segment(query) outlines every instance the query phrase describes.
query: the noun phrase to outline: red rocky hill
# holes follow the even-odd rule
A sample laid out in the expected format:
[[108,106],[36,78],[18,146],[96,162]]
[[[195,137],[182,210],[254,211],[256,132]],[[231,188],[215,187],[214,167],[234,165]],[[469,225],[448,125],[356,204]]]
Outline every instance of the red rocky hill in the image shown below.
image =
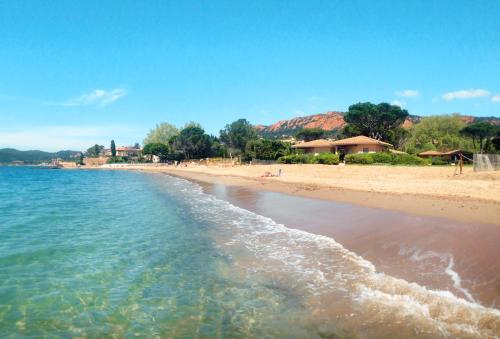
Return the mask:
[[[259,134],[266,137],[274,136],[277,137],[281,137],[292,136],[303,128],[319,128],[330,132],[334,132],[339,130],[345,126],[344,116],[345,112],[330,111],[325,113],[293,118],[288,120],[282,120],[268,126],[262,125],[255,126]],[[500,118],[492,117],[476,117],[463,115],[462,118],[465,123],[470,123],[478,121],[486,121],[496,125],[500,125]],[[403,128],[410,128],[421,120],[421,116],[410,115],[403,124]]]

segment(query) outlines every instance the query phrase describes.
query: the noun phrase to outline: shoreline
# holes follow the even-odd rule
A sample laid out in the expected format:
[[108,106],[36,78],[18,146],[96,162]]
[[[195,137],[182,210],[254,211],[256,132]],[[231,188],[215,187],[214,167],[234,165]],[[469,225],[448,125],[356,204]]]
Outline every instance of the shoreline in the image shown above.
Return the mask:
[[221,184],[234,187],[243,187],[255,190],[260,190],[281,193],[315,199],[345,203],[366,207],[374,208],[407,213],[415,215],[443,218],[463,222],[470,222],[500,225],[500,203],[496,201],[466,197],[443,195],[418,194],[412,193],[381,192],[322,186],[305,183],[300,183],[279,181],[274,178],[253,178],[245,176],[207,173],[193,169],[165,168],[151,168],[136,166],[135,169],[147,172],[158,172],[172,175],[195,181],[213,184]]

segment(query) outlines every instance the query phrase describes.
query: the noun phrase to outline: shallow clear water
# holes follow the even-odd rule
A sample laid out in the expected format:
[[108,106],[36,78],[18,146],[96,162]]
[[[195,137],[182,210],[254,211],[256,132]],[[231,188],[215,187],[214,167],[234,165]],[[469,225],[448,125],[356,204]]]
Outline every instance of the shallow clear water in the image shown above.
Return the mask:
[[459,299],[447,292],[429,291],[422,287],[378,273],[373,265],[343,247],[332,239],[294,230],[205,194],[197,184],[164,175],[122,171],[48,170],[0,167],[0,337],[81,336],[114,336],[204,337],[328,337],[337,336],[376,337],[497,336],[500,332],[500,312]]

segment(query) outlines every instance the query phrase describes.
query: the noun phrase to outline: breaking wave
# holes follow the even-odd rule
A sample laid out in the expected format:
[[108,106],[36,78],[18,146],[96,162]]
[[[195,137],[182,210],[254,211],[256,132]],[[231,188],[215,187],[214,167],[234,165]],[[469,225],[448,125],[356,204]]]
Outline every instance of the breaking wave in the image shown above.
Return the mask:
[[[360,256],[348,250],[331,238],[289,228],[268,218],[238,207],[203,192],[201,186],[183,179],[167,176],[167,180],[161,180],[168,194],[173,194],[185,204],[187,213],[196,218],[212,225],[213,236],[221,250],[232,259],[225,272],[230,278],[266,282],[301,296],[303,303],[312,316],[311,323],[334,323],[341,325],[348,333],[363,334],[370,336],[385,336],[392,333],[407,337],[500,337],[500,311],[482,306],[474,302],[467,290],[462,290],[469,300],[462,299],[447,291],[431,290],[419,285],[378,272],[373,264]],[[461,289],[459,277],[453,269],[453,257],[448,258],[447,274],[452,278],[456,288]]]

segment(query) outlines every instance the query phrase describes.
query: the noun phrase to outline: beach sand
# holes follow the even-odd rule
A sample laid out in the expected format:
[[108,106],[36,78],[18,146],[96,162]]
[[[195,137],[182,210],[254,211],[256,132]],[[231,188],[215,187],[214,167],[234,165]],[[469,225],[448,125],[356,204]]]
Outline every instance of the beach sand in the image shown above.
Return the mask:
[[[190,179],[233,186],[246,187],[321,199],[404,212],[420,215],[448,218],[456,221],[486,223],[500,225],[500,172],[484,172],[474,173],[471,167],[465,167],[463,175],[454,175],[455,168],[451,166],[435,167],[387,166],[336,166],[314,165],[264,165],[224,167],[193,165],[186,167],[160,167],[142,166],[135,167],[145,171],[164,172]],[[281,167],[282,177],[260,177],[265,172],[277,173]]]

